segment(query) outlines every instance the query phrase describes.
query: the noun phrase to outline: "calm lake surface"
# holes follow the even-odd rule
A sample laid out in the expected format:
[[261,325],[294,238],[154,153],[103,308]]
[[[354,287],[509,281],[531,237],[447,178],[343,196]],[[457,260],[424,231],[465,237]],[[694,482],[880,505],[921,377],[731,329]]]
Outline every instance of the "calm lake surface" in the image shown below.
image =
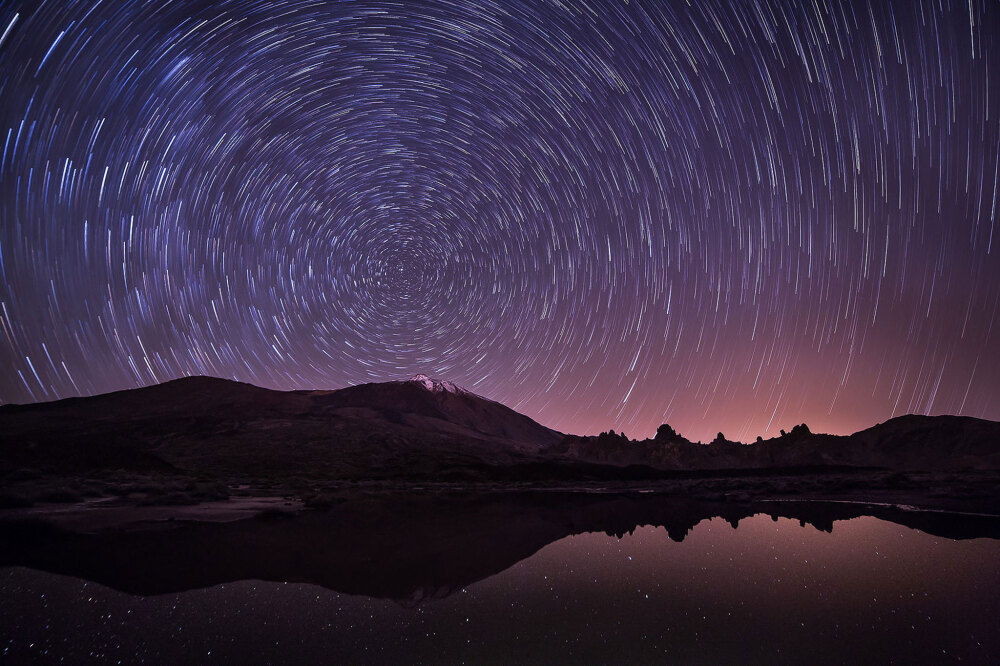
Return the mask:
[[536,663],[997,663],[1000,645],[1000,541],[985,537],[954,541],[867,516],[836,522],[831,534],[790,519],[758,515],[742,520],[736,529],[720,518],[702,521],[679,543],[660,527],[641,527],[621,538],[598,532],[564,537],[495,575],[448,592],[447,596],[400,602],[338,593],[311,583],[240,581],[178,593],[135,596],[79,579],[19,566],[0,568],[0,634],[3,662],[66,662],[240,663],[405,663],[409,662]]

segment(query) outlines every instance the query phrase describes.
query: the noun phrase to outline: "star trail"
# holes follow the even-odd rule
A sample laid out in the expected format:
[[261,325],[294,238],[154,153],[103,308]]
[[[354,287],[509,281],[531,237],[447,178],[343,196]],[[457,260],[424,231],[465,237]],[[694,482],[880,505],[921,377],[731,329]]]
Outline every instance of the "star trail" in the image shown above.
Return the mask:
[[804,420],[816,431],[849,432],[902,413],[950,413],[1000,419],[1000,230],[997,218],[1000,141],[1000,5],[995,0],[864,2],[582,1],[337,2],[50,0],[0,4],[0,402],[32,402],[130,388],[190,374],[212,374],[275,388],[332,388],[423,373],[446,378],[566,432],[591,433],[612,427],[643,438],[665,421],[693,439],[765,437]]

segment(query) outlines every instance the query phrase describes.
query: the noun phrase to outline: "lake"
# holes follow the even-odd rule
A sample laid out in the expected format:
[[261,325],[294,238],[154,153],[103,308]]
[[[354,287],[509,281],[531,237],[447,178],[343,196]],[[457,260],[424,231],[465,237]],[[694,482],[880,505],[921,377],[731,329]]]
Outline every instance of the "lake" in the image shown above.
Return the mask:
[[[635,525],[598,532],[573,533],[586,527],[557,512],[542,522],[548,527],[564,520],[567,537],[541,528],[536,512],[504,509],[516,528],[490,540],[498,526],[487,524],[483,511],[497,511],[489,501],[456,519],[457,534],[422,513],[388,519],[389,538],[363,521],[352,526],[360,538],[296,518],[260,522],[239,533],[231,523],[215,543],[206,531],[149,529],[130,541],[65,541],[67,535],[36,537],[31,547],[3,561],[32,563],[0,568],[0,636],[4,660],[13,663],[99,660],[108,662],[351,663],[828,663],[995,663],[1000,638],[1000,540],[985,537],[952,539],[867,515],[821,521],[745,511],[723,520],[719,508],[694,514],[686,527]],[[268,559],[223,552],[223,542],[251,551],[255,532]],[[920,514],[946,528],[960,517]],[[616,522],[599,503],[589,513]],[[339,570],[321,579],[323,560]],[[356,554],[357,559],[338,559],[335,550]],[[426,534],[398,535],[409,528]]]

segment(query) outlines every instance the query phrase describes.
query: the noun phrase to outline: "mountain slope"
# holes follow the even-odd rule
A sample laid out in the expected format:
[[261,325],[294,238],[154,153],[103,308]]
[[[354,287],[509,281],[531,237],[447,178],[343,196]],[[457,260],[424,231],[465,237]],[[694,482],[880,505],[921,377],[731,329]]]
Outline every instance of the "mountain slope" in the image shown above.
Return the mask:
[[205,377],[189,377],[135,390],[29,405],[0,406],[0,471],[28,467],[49,471],[74,472],[105,468],[269,475],[301,472],[342,477],[361,477],[443,473],[451,469],[515,464],[532,461],[543,448],[559,440],[561,435],[510,409],[466,391],[438,391],[417,381],[371,384],[334,391],[275,391],[227,380]]
[[[692,443],[664,425],[656,439],[636,441],[609,432],[596,437],[564,436],[503,405],[444,382],[420,376],[407,381],[365,384],[332,391],[276,391],[213,377],[190,377],[139,389],[40,404],[0,406],[0,473],[26,467],[54,473],[86,473],[98,470],[177,471],[190,474],[270,477],[303,475],[355,479],[483,479],[648,477],[657,470],[704,470],[830,466],[882,467],[906,470],[1000,469],[1000,423],[966,417],[905,415],[848,436],[813,434],[803,424],[780,436],[750,445],[722,440],[705,445]],[[644,467],[646,471],[620,469],[630,465]]]
[[358,415],[373,416],[382,420],[419,428],[455,431],[453,425],[481,436],[507,440],[519,450],[535,453],[558,442],[562,435],[503,405],[466,391],[448,382],[436,382],[423,375],[418,375],[408,381],[364,384],[343,389],[315,397],[317,408],[348,414],[353,409]]

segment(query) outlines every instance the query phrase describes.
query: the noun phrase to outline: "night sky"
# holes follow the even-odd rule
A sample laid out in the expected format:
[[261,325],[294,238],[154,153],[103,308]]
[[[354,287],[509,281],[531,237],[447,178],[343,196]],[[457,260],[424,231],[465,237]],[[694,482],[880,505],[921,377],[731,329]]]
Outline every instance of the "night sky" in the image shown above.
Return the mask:
[[456,382],[566,432],[587,433],[613,428],[643,438],[666,420],[691,439],[765,437],[804,420],[816,431],[849,432],[907,412],[1000,418],[1000,227],[997,208],[1000,129],[1000,4],[994,0],[865,2],[584,1],[342,2],[51,0],[39,3],[4,0],[0,10],[0,402],[31,402],[140,386],[190,374],[211,374],[275,388],[328,388],[426,373]]

